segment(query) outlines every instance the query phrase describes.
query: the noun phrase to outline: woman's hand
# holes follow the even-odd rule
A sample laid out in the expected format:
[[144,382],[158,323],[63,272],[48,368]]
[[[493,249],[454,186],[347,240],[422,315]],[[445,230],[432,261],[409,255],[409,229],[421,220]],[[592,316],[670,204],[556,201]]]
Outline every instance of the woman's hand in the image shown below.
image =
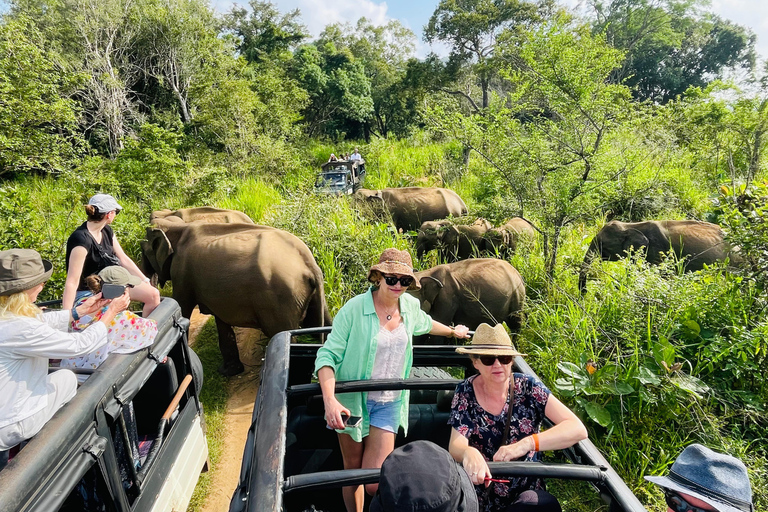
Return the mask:
[[121,312],[127,309],[130,303],[130,297],[126,288],[126,290],[122,296],[112,299],[99,321],[103,322],[108,327],[117,315]]
[[464,325],[458,325],[453,328],[453,333],[455,338],[460,339],[464,339],[469,337],[468,333],[469,331],[468,327]]
[[101,292],[88,298],[79,306],[75,308],[79,316],[91,315],[101,310],[104,306],[108,305],[110,301],[102,298]]
[[487,487],[490,482],[484,479],[493,477],[483,456],[476,448],[468,447],[464,452],[462,460],[462,464],[470,479],[474,485],[482,485],[484,482]]
[[493,461],[498,462],[513,461],[521,458],[531,451],[535,449],[533,438],[529,436],[515,443],[503,446],[494,454]]
[[324,400],[325,410],[325,417],[328,427],[335,429],[344,429],[345,425],[341,417],[341,412],[345,413],[347,417],[351,416],[350,411],[341,404],[335,397],[329,397],[329,400]]

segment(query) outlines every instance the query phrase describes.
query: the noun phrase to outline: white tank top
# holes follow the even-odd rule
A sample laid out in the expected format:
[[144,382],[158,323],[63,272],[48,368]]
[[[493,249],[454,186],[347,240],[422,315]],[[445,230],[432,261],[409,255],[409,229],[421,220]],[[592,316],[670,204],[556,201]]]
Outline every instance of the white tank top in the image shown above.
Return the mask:
[[[377,336],[378,341],[371,379],[402,378],[405,361],[405,355],[408,339],[404,325],[402,321],[392,332],[382,326]],[[386,390],[368,392],[368,399],[380,402],[391,402],[399,398],[401,392],[397,390]]]

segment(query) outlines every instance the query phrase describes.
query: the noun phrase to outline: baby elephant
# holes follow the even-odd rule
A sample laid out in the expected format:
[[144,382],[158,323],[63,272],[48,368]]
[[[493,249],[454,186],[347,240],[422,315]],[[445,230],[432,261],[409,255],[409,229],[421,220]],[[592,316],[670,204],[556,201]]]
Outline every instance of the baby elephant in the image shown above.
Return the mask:
[[[410,293],[420,299],[422,309],[434,319],[447,325],[462,324],[473,330],[482,322],[494,325],[503,322],[514,332],[518,331],[522,322],[522,310],[526,294],[524,282],[516,269],[506,261],[492,258],[477,258],[437,266],[415,274],[421,285],[421,289]],[[439,337],[425,337],[421,342],[444,344],[446,339]]]

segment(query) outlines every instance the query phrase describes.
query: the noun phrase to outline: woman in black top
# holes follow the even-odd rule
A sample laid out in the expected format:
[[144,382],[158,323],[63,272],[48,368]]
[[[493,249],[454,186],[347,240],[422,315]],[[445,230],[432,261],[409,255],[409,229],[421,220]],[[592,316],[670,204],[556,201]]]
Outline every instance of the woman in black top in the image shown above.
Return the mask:
[[124,252],[110,226],[116,216],[122,208],[112,196],[107,194],[97,194],[92,197],[85,208],[89,219],[76,229],[67,241],[66,259],[67,275],[62,302],[64,310],[72,308],[76,300],[90,292],[84,281],[89,276],[97,273],[108,266],[119,265],[143,280],[142,284],[129,289],[130,298],[144,303],[143,316],[149,315],[160,303],[159,291],[149,284],[149,280],[138,267]]

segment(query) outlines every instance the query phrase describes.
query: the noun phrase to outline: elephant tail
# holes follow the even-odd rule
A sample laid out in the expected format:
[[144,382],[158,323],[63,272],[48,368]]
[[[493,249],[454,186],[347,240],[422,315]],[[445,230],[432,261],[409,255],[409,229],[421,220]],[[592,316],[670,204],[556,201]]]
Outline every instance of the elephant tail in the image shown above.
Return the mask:
[[332,325],[332,320],[327,305],[324,289],[324,278],[321,270],[318,266],[313,277],[314,285],[314,293],[310,296],[303,327],[320,327]]
[[586,253],[579,274],[578,289],[583,296],[586,292],[586,287],[587,273],[589,269],[591,263],[598,251],[596,238],[592,240]]

